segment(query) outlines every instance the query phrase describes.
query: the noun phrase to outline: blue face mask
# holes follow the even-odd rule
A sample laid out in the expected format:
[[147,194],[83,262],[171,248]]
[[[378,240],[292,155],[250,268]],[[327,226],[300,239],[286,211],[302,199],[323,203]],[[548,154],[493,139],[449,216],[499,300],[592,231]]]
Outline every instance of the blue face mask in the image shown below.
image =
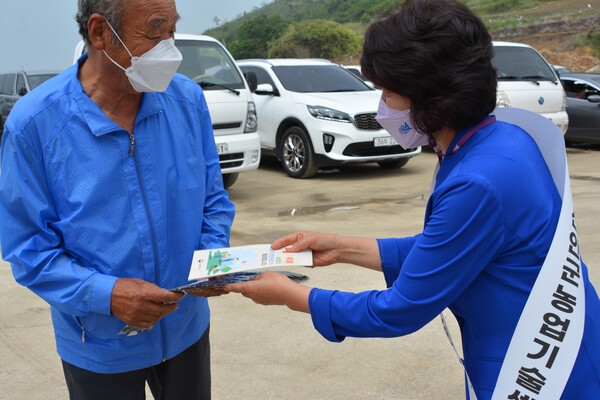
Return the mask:
[[399,110],[393,109],[387,106],[383,99],[381,98],[377,114],[375,118],[384,129],[405,149],[414,148],[420,146],[424,146],[429,144],[428,135],[424,134],[413,127],[410,116],[410,109],[404,110]]

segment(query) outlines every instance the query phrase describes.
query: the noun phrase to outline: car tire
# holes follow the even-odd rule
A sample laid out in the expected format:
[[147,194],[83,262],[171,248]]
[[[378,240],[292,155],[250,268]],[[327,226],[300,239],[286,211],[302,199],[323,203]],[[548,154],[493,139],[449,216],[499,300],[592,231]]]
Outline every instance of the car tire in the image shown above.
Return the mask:
[[224,188],[227,189],[233,185],[237,180],[239,176],[239,173],[227,173],[222,175]]
[[283,168],[288,175],[293,178],[297,178],[301,179],[313,177],[318,171],[318,166],[315,161],[315,155],[309,138],[306,132],[301,128],[297,126],[293,126],[285,130],[278,145],[278,157],[282,164]]
[[376,163],[382,168],[385,169],[398,169],[404,166],[408,163],[409,159],[407,158],[401,158],[403,159],[399,159],[387,161],[381,161]]

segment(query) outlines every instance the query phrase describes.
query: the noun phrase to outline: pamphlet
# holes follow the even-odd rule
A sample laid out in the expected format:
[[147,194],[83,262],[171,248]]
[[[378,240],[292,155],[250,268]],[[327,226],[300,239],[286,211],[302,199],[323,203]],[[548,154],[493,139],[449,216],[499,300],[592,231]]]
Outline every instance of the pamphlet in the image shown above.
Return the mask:
[[194,252],[193,258],[188,278],[189,281],[195,280],[199,280],[248,271],[252,271],[293,266],[312,266],[312,250],[307,250],[295,253],[286,252],[282,249],[275,250],[271,248],[270,244],[259,244],[257,245],[251,245],[216,249],[198,250]]
[[[245,272],[239,272],[226,275],[222,275],[217,277],[189,283],[185,285],[170,289],[168,290],[175,292],[188,292],[188,290],[200,288],[218,288],[230,283],[244,282],[258,277],[263,271],[249,271]],[[300,282],[308,280],[308,276],[293,272],[276,270],[274,271],[286,276],[290,279],[296,282]]]
[[[273,250],[269,244],[260,244],[235,247],[195,251],[188,278],[189,283],[169,290],[176,292],[185,292],[192,289],[221,287],[229,283],[241,282],[253,279],[262,273],[264,269],[269,269],[294,266],[312,266],[312,250],[307,250],[296,253],[285,252],[281,249]],[[122,335],[133,336],[141,332],[150,330],[154,327],[144,328],[127,325],[118,333]],[[306,275],[287,271],[276,271],[297,282],[309,279]]]

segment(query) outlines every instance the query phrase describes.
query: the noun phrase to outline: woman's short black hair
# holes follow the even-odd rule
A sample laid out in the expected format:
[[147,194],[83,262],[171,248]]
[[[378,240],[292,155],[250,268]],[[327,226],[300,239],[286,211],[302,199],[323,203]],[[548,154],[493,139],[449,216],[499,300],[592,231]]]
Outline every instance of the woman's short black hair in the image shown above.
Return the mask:
[[411,101],[411,119],[416,128],[425,133],[431,134],[445,127],[461,130],[479,122],[495,108],[496,102],[497,74],[492,62],[494,52],[490,35],[483,23],[469,8],[455,0],[407,0],[398,12],[387,16],[371,25],[366,32],[361,61],[362,74],[376,85],[406,97]]

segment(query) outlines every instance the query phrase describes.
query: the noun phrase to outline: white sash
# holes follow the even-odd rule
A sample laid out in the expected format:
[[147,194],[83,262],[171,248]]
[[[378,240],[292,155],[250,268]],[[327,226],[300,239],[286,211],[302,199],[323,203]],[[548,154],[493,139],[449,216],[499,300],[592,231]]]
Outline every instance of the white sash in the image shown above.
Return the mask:
[[[516,125],[528,132],[536,142],[549,168],[562,200],[560,217],[551,246],[515,329],[496,384],[492,400],[515,399],[560,399],[578,354],[583,334],[585,313],[585,298],[577,236],[563,134],[554,123],[538,114],[515,108],[498,108],[494,113],[497,119]],[[476,396],[467,375],[469,398],[473,400]],[[442,314],[442,322],[452,345],[457,353]]]
[[585,314],[585,297],[581,266],[564,139],[562,133],[554,123],[539,115],[525,110],[508,108],[495,110],[497,119],[520,126],[534,138],[549,168],[562,199],[561,213],[552,244],[517,325],[504,360],[492,399],[524,398],[549,399],[560,399],[578,354],[583,334]]

